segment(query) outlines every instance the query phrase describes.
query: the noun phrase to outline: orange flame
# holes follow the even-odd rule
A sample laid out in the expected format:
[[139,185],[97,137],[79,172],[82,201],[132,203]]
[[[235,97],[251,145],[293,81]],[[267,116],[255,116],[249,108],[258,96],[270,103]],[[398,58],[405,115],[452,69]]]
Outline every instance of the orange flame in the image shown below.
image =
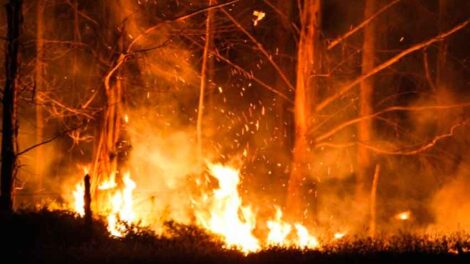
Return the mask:
[[211,175],[217,179],[220,187],[214,191],[212,197],[209,198],[209,212],[196,212],[199,223],[205,228],[216,234],[221,235],[228,247],[235,247],[246,253],[256,251],[260,249],[259,241],[253,234],[256,221],[254,214],[249,206],[243,207],[242,202],[237,189],[239,182],[239,171],[233,168],[217,164],[208,164]]
[[[111,191],[111,195],[107,197],[104,203],[100,205],[98,214],[105,214],[107,217],[107,229],[112,236],[121,237],[126,234],[128,225],[133,223],[136,219],[136,215],[133,208],[133,191],[136,187],[135,182],[131,179],[129,171],[123,175],[123,187],[119,189],[115,179],[115,175],[113,174],[106,180],[101,183],[98,188],[101,192],[106,190]],[[84,216],[84,188],[83,183],[79,183],[73,192],[74,200],[74,209],[80,216]]]

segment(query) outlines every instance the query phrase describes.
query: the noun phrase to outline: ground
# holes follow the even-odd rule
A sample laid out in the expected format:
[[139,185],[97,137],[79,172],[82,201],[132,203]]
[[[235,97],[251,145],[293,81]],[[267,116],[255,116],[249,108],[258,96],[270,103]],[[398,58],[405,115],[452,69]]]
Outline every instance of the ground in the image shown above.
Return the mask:
[[90,232],[85,228],[83,219],[67,212],[52,212],[46,210],[38,212],[20,212],[0,215],[0,249],[1,263],[190,263],[240,263],[255,264],[268,263],[272,264],[281,263],[470,263],[470,252],[463,252],[470,247],[470,240],[465,235],[454,235],[433,240],[408,234],[402,234],[387,240],[356,239],[329,246],[321,250],[308,250],[273,248],[246,256],[235,250],[224,249],[218,239],[195,227],[168,223],[167,230],[171,238],[157,236],[145,229],[139,229],[123,238],[110,238],[103,223],[96,220]]

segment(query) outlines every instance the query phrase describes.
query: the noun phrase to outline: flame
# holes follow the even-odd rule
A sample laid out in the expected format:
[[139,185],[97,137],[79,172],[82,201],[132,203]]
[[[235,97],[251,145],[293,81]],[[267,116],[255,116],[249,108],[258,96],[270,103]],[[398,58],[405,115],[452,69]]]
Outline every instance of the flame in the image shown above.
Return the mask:
[[255,227],[256,218],[249,206],[242,207],[242,202],[237,189],[239,182],[239,171],[233,168],[219,164],[208,164],[209,170],[212,176],[218,180],[219,188],[213,191],[212,197],[209,198],[209,214],[206,212],[200,212],[196,214],[199,222],[203,227],[222,237],[228,247],[235,247],[246,253],[258,251],[260,247],[258,239],[252,234]]
[[309,234],[308,230],[302,225],[298,223],[294,225],[296,229],[298,238],[298,241],[297,246],[301,248],[316,248],[320,245],[316,237]]
[[294,224],[295,232],[295,237],[291,238],[293,235],[293,229],[291,224],[282,220],[282,210],[278,207],[276,207],[276,212],[275,219],[267,221],[267,225],[269,230],[267,241],[268,245],[274,245],[278,246],[289,247],[293,246],[301,248],[307,248],[311,249],[319,247],[319,243],[316,237],[310,234],[307,228],[299,223]]
[[403,221],[406,221],[410,219],[411,215],[411,211],[407,210],[408,211],[404,211],[399,213],[395,215],[395,219]]
[[116,188],[117,184],[115,179],[115,175],[113,172],[108,179],[103,181],[98,187],[99,190],[110,190]]
[[112,236],[121,237],[126,233],[128,225],[134,223],[136,215],[133,209],[133,197],[132,193],[136,186],[135,182],[131,179],[129,171],[123,177],[124,188],[117,190],[111,198],[111,203],[112,209],[107,219],[108,221],[108,230]]
[[[265,222],[269,232],[258,236],[254,235],[257,219],[251,207],[244,204],[238,191],[240,180],[239,170],[225,165],[208,163],[209,174],[218,181],[218,187],[211,192],[204,193],[198,201],[194,200],[195,205],[203,205],[195,209],[195,213],[197,224],[222,238],[226,246],[230,248],[236,248],[246,254],[258,251],[265,246],[274,246],[308,248],[319,248],[319,242],[315,236],[311,234],[305,226],[299,223],[293,224],[283,220],[283,213],[280,207],[276,207],[275,217]],[[133,192],[137,184],[132,180],[129,171],[122,176],[122,182],[117,182],[117,175],[113,173],[106,179],[102,180],[98,186],[98,190],[103,199],[99,203],[99,208],[95,208],[96,214],[106,217],[108,230],[111,235],[117,237],[122,237],[128,232],[129,226],[140,220],[133,207]],[[83,183],[78,183],[73,191],[75,211],[80,215],[84,216],[84,188]],[[337,240],[342,237],[345,233],[338,233],[334,235]]]
[[84,187],[83,183],[78,183],[80,184],[77,184],[74,191],[73,190],[74,204],[74,208],[75,212],[81,216],[84,216],[85,212],[84,211]]
[[288,223],[282,221],[282,210],[278,207],[276,207],[276,215],[274,220],[271,220],[267,221],[267,226],[269,230],[267,241],[269,245],[271,245],[282,246],[286,244],[287,239],[286,239],[292,229],[292,226]]
[[[134,223],[136,219],[136,215],[133,208],[133,191],[136,187],[135,182],[131,179],[129,171],[123,175],[123,187],[119,189],[116,179],[115,174],[111,174],[109,178],[105,180],[98,186],[98,190],[103,191],[109,191],[109,195],[105,199],[104,203],[100,204],[100,208],[97,209],[99,214],[106,216],[107,222],[107,227],[108,231],[112,236],[121,237],[126,234],[129,225]],[[84,216],[84,187],[83,183],[78,183],[73,191],[74,201],[74,209],[80,216]]]

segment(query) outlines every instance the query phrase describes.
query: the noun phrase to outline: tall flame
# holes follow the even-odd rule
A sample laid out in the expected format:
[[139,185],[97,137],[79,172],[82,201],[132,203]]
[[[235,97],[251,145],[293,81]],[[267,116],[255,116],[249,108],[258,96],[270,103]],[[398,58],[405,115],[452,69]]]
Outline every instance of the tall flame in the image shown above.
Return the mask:
[[83,183],[78,183],[80,184],[77,184],[74,191],[73,192],[74,202],[74,206],[75,212],[81,216],[84,216],[85,212],[84,207],[84,192],[85,192]]
[[243,207],[242,202],[237,189],[239,182],[239,171],[233,168],[219,164],[208,164],[209,170],[212,176],[218,180],[219,188],[213,191],[212,197],[209,198],[209,215],[207,219],[207,212],[200,212],[196,214],[199,222],[202,226],[216,234],[222,236],[228,247],[235,247],[246,253],[256,251],[260,249],[259,241],[253,234],[256,221],[254,214],[249,206]]

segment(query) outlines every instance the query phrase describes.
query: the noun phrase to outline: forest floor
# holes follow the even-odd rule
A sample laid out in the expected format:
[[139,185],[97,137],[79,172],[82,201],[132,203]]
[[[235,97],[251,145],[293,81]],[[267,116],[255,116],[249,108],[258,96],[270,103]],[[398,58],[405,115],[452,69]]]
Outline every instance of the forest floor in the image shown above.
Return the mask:
[[470,252],[466,252],[470,247],[470,240],[465,236],[453,236],[430,240],[424,237],[402,234],[387,241],[366,239],[347,240],[318,250],[309,250],[273,248],[246,256],[235,250],[224,249],[219,241],[198,228],[171,223],[166,224],[167,232],[171,238],[157,236],[146,230],[138,229],[119,239],[109,237],[103,222],[97,221],[93,223],[93,230],[88,233],[82,220],[70,213],[44,210],[39,212],[18,212],[12,215],[0,215],[0,263],[189,263],[222,263],[226,264],[237,263],[255,264],[268,263],[272,264],[281,263],[470,263]]

